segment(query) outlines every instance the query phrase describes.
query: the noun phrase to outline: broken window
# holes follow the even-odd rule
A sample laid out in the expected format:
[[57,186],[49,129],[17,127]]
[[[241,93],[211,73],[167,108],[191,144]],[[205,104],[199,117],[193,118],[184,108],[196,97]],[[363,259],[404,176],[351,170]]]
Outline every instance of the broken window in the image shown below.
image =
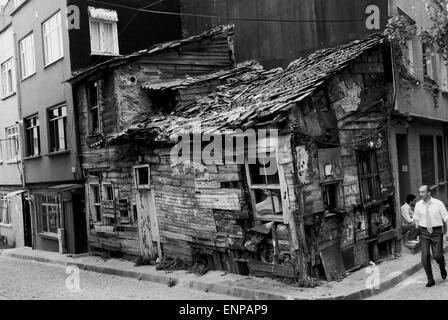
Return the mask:
[[420,135],[420,152],[421,158],[422,180],[422,184],[430,186],[430,187],[435,185],[435,169],[434,146],[434,141],[433,136],[429,135]]
[[106,201],[113,201],[114,199],[114,192],[112,184],[103,184],[103,200]]
[[94,81],[88,83],[87,86],[88,111],[88,117],[89,135],[93,135],[101,133],[101,127],[99,101],[99,89],[98,82]]
[[150,187],[150,170],[149,165],[145,165],[141,166],[138,166],[134,167],[134,171],[135,185],[137,189],[149,189]]
[[360,185],[360,189],[362,201],[364,205],[368,204],[376,200],[381,200],[381,190],[380,177],[378,167],[376,149],[369,149],[367,150],[358,150],[357,152],[359,181]]
[[341,196],[342,192],[341,187],[341,183],[339,182],[335,182],[333,183],[329,183],[322,185],[323,198],[324,208],[330,212],[334,212],[336,209],[344,207],[343,206]]
[[101,223],[102,222],[101,209],[101,202],[100,189],[99,185],[95,184],[91,184],[93,185],[90,185],[90,191],[91,213],[91,219],[93,219],[93,221],[97,223]]
[[248,183],[252,198],[255,217],[263,220],[278,220],[283,221],[283,214],[280,182],[277,164],[277,159],[274,152],[269,152],[264,156],[258,158],[258,162],[255,164],[246,163],[246,170],[248,178]]
[[120,222],[123,223],[128,223],[130,222],[129,207],[129,203],[128,199],[120,199],[119,202],[119,206]]
[[38,215],[39,228],[39,232],[44,233],[50,233],[57,234],[60,227],[60,221],[59,206],[58,199],[56,195],[46,194],[40,194],[36,196],[36,204]]

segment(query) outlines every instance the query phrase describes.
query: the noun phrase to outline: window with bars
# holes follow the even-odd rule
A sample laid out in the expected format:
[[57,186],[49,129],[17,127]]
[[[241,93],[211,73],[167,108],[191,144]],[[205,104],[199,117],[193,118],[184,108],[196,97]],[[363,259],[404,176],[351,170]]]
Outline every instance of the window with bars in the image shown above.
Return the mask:
[[368,149],[364,150],[357,150],[358,171],[360,188],[361,198],[364,205],[368,204],[376,200],[380,200],[382,196],[381,188],[380,177],[378,166],[376,150],[374,149]]
[[422,184],[430,186],[430,187],[435,185],[435,169],[434,146],[434,141],[433,136],[429,135],[420,135],[420,150],[421,160],[422,180]]
[[58,230],[61,226],[60,217],[59,204],[58,200],[57,195],[47,194],[40,194],[35,196],[38,215],[39,229],[39,233],[48,233],[57,234]]
[[6,128],[6,139],[7,137],[6,146],[6,153],[7,161],[17,161],[19,157],[19,131],[18,126],[12,126],[14,127]]
[[41,150],[40,149],[40,129],[39,120],[38,116],[35,116],[25,119],[26,142],[26,157],[32,157],[40,155]]
[[48,110],[49,118],[50,148],[50,152],[56,152],[60,151],[67,150],[67,137],[66,133],[67,117],[67,110],[66,106],[59,106]]
[[62,25],[61,12],[58,12],[50,18],[45,22],[43,23],[42,28],[43,35],[44,53],[45,65],[48,65],[58,60],[63,57],[63,50],[62,29]]

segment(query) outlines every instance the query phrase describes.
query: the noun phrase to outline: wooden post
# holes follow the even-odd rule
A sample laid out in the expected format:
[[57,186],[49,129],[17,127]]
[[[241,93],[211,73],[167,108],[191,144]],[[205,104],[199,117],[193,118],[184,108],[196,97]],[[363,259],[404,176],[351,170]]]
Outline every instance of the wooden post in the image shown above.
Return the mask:
[[293,162],[294,172],[293,176],[294,184],[294,190],[296,201],[296,205],[297,209],[295,211],[291,216],[291,234],[297,237],[298,246],[298,250],[296,250],[297,267],[299,274],[299,284],[305,286],[310,286],[311,280],[309,275],[308,270],[306,259],[306,240],[304,224],[304,201],[302,189],[300,186],[298,175],[298,169],[297,164],[298,162],[297,155],[295,151],[296,142],[293,134],[291,141],[291,147],[293,158]]

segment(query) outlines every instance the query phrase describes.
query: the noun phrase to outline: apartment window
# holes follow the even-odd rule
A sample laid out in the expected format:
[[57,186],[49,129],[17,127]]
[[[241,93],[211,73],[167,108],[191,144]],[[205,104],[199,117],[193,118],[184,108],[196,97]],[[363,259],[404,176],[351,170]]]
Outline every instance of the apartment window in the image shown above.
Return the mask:
[[441,72],[441,90],[444,92],[448,93],[448,62],[446,59],[442,59]]
[[58,200],[56,195],[36,195],[37,201],[37,209],[39,216],[39,232],[44,233],[50,233],[57,234],[59,227],[60,229],[60,222],[59,207]]
[[92,134],[97,134],[101,133],[101,127],[99,101],[99,92],[98,81],[88,83],[87,87],[88,109],[88,116],[89,134],[94,135]]
[[43,33],[44,53],[45,65],[48,65],[54,62],[63,57],[63,50],[62,31],[61,12],[59,12],[53,16],[45,22],[43,23],[42,28]]
[[31,157],[40,155],[40,131],[39,120],[38,116],[34,116],[27,119],[25,119],[26,142],[26,155],[27,157]]
[[427,45],[423,43],[422,45],[423,55],[423,66],[424,76],[426,76],[433,80],[437,81],[436,77],[436,73],[437,71],[435,70],[436,66],[436,55],[432,46],[428,45]]
[[66,106],[59,106],[49,110],[49,119],[50,141],[50,148],[51,152],[56,152],[60,151],[67,150],[66,123],[67,125],[67,110]]
[[34,43],[34,36],[35,35],[31,34],[26,37],[19,42],[20,57],[21,65],[21,78],[24,79],[30,76],[36,72],[35,54]]
[[116,11],[97,8],[89,7],[90,27],[91,49],[92,54],[101,55],[119,55],[118,32],[118,28],[117,24],[118,20],[118,16]]
[[333,183],[323,184],[322,186],[323,198],[324,207],[331,212],[334,212],[335,209],[341,208],[343,207],[341,199],[342,190],[341,189],[341,183],[339,182],[331,182]]
[[422,135],[420,138],[420,152],[421,158],[422,180],[422,185],[435,186],[435,170],[434,147],[434,143],[433,136],[426,136]]
[[437,155],[438,175],[438,181],[439,183],[444,182],[446,181],[445,172],[444,150],[443,143],[443,137],[441,136],[437,136]]
[[9,199],[3,196],[0,200],[0,223],[5,224],[10,224],[11,222],[10,212]]
[[1,67],[1,74],[2,90],[2,94],[3,96],[7,96],[15,92],[14,76],[13,69],[13,60],[12,58],[2,64]]
[[14,127],[7,128],[6,131],[6,152],[7,160],[10,161],[16,161],[18,160],[19,142],[19,131],[17,126],[12,126]]
[[406,61],[403,61],[406,66],[407,66],[409,73],[414,74],[414,52],[413,41],[414,40],[410,39],[406,41],[406,45],[403,58]]
[[280,183],[276,157],[274,153],[267,152],[263,157],[259,155],[257,164],[252,164],[246,163],[246,170],[248,179],[248,183],[255,211],[256,217],[265,220],[283,220],[283,215]]
[[91,216],[95,223],[96,222],[102,222],[101,209],[101,202],[100,189],[99,185],[94,184],[96,185],[90,185],[90,195],[91,207],[92,213],[91,211]]
[[358,162],[358,169],[360,188],[361,196],[363,204],[367,204],[377,200],[381,200],[381,190],[380,177],[378,167],[376,150],[375,149],[367,150],[357,150]]

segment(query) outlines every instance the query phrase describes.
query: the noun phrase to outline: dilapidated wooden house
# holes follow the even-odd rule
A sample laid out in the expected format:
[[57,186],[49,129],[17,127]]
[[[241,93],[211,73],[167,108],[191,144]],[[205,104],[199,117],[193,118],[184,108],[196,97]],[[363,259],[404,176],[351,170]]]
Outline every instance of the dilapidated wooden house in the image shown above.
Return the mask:
[[139,153],[136,144],[109,147],[101,149],[89,147],[95,143],[128,127],[134,121],[145,114],[169,107],[161,104],[171,99],[170,93],[159,90],[150,98],[140,86],[147,81],[162,82],[234,68],[232,36],[234,32],[233,26],[223,26],[182,40],[163,43],[127,56],[115,58],[82,71],[69,80],[73,85],[76,98],[83,168],[85,176],[86,208],[89,229],[88,238],[90,250],[117,252],[126,256],[141,256],[141,243],[145,243],[145,230],[152,230],[152,237],[156,244],[159,238],[156,221],[152,219],[153,226],[147,225],[150,212],[154,214],[154,195],[149,187],[149,171],[147,156]]
[[[237,273],[296,278],[300,269],[333,280],[348,270],[394,253],[400,234],[394,202],[388,143],[388,112],[390,100],[389,48],[380,34],[338,47],[326,49],[292,62],[287,69],[265,70],[255,61],[233,67],[231,39],[221,34],[221,46],[229,45],[226,56],[214,43],[193,42],[202,46],[208,60],[217,55],[223,59],[221,67],[214,59],[206,66],[222,70],[195,76],[191,70],[182,75],[177,69],[188,49],[161,50],[162,54],[148,52],[144,60],[156,69],[169,65],[170,69],[160,70],[150,77],[151,69],[134,58],[94,69],[73,79],[76,83],[82,140],[83,167],[87,175],[86,189],[91,229],[89,240],[91,247],[145,255],[204,261],[210,268]],[[89,114],[96,105],[100,108],[102,134],[94,140],[86,138],[96,119]],[[202,55],[198,54],[188,66],[200,64]],[[172,60],[171,51],[179,53],[177,61]],[[140,248],[137,244],[137,229],[140,235]]]

